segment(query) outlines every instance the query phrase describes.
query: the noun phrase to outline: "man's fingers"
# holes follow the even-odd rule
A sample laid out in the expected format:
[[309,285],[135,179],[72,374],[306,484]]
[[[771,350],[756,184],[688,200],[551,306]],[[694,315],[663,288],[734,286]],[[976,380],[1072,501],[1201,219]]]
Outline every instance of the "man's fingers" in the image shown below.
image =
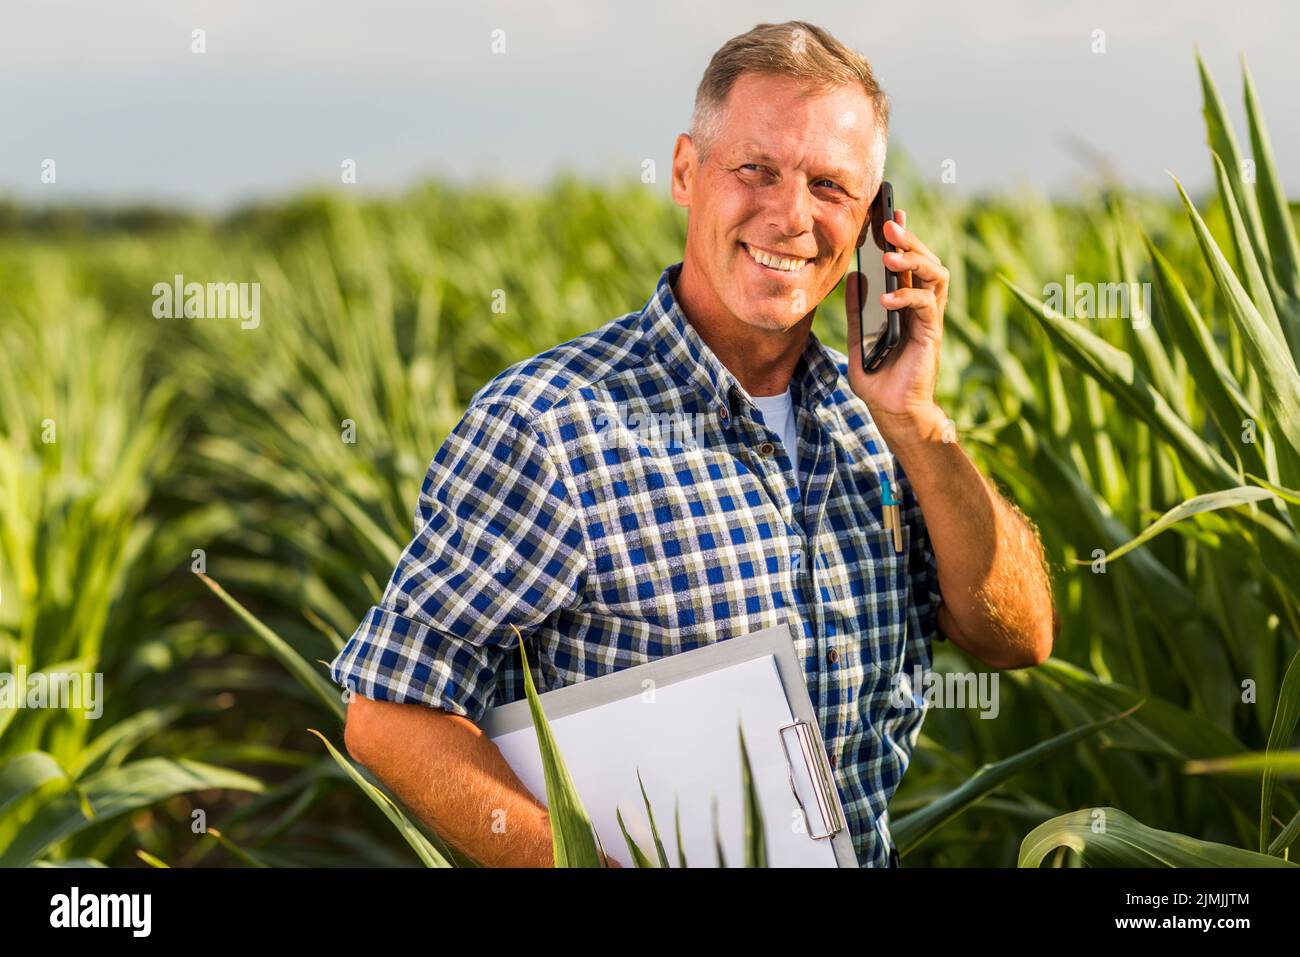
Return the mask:
[[910,309],[915,313],[929,313],[932,318],[940,318],[940,313],[936,296],[931,289],[923,287],[899,288],[896,292],[882,294],[880,301],[889,310]]
[[883,260],[887,268],[895,272],[910,271],[917,278],[926,283],[947,284],[949,277],[948,270],[937,261],[926,257],[917,252],[892,252],[883,254]]
[[939,258],[917,237],[897,222],[885,224],[885,237],[898,249],[906,251],[914,251],[935,262],[940,262]]

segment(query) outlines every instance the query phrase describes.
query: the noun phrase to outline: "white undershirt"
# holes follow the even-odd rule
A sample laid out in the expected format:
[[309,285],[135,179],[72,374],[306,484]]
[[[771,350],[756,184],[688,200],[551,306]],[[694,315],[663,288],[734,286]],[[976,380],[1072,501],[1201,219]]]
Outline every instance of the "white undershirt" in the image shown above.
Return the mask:
[[798,477],[798,447],[796,418],[793,407],[791,388],[787,387],[783,394],[772,396],[750,396],[762,414],[764,422],[771,430],[781,435],[788,455]]

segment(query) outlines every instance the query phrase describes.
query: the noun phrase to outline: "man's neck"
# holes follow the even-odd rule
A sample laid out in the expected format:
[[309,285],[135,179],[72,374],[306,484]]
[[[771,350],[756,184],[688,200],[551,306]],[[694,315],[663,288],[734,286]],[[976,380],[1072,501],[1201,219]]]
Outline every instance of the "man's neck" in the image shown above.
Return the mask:
[[705,277],[692,268],[688,259],[673,286],[674,297],[686,318],[704,341],[750,396],[770,396],[783,394],[789,386],[795,368],[806,347],[815,309],[786,331],[759,329],[741,322],[720,301]]

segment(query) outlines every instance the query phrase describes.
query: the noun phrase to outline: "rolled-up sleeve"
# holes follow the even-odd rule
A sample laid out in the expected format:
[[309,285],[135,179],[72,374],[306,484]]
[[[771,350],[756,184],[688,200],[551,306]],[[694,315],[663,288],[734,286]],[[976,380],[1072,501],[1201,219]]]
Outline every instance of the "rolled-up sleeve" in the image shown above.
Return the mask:
[[380,602],[371,608],[330,667],[335,682],[366,698],[440,708],[479,721],[490,702],[502,661],[518,644],[512,625],[526,635],[557,609],[573,606],[580,594],[587,564],[584,534],[552,454],[530,422],[510,404],[489,402],[472,406],[440,447],[421,486],[414,537],[403,551]]

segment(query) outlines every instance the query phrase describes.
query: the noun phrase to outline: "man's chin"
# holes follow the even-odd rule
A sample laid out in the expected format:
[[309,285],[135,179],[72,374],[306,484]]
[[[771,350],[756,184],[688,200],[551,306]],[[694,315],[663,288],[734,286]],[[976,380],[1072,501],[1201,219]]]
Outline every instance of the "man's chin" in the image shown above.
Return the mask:
[[778,304],[769,301],[758,303],[750,303],[747,309],[736,313],[748,326],[773,331],[783,331],[795,325],[807,314],[807,310],[801,313],[791,310],[789,301],[782,300]]

